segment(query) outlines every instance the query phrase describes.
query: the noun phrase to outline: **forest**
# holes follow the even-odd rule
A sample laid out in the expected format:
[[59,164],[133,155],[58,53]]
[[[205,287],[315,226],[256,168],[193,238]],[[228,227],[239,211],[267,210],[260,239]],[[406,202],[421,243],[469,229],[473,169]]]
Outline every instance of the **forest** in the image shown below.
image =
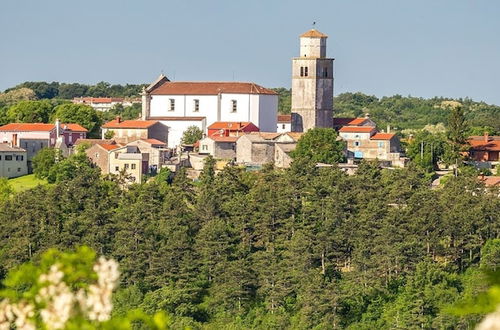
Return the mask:
[[416,167],[396,170],[383,170],[373,163],[363,162],[356,175],[348,176],[335,167],[318,169],[307,157],[295,159],[290,169],[280,171],[267,165],[261,172],[248,172],[238,167],[226,167],[216,175],[213,160],[209,158],[198,181],[190,181],[182,169],[173,179],[168,175],[160,175],[146,183],[121,189],[120,178],[104,176],[84,157],[72,159],[73,169],[53,183],[15,194],[0,194],[0,278],[22,263],[38,259],[49,247],[67,251],[83,245],[119,263],[120,283],[114,298],[114,315],[137,307],[149,315],[162,310],[172,317],[174,329],[189,327],[196,329],[246,328],[265,329],[385,329],[469,329],[483,317],[478,311],[474,314],[457,312],[456,306],[470,300],[488,288],[485,269],[496,268],[500,262],[500,202],[498,189],[488,189],[464,170],[437,189],[431,189],[425,172]]

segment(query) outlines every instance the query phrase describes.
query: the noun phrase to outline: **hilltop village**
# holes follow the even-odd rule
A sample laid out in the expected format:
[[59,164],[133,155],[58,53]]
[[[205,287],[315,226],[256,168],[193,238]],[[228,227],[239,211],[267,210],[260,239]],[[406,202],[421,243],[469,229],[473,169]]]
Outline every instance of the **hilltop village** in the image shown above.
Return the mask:
[[[86,104],[99,111],[107,112],[115,105],[128,106],[140,103],[142,107],[141,117],[134,120],[122,120],[119,116],[101,126],[101,139],[87,139],[88,130],[76,123],[62,123],[57,119],[54,124],[36,123],[11,123],[0,127],[1,156],[0,165],[0,175],[7,177],[21,176],[33,172],[32,159],[43,148],[59,148],[65,157],[76,152],[77,145],[84,148],[87,156],[106,174],[126,175],[129,183],[139,183],[149,176],[154,175],[165,167],[175,173],[180,167],[187,167],[191,177],[197,178],[202,168],[206,157],[211,156],[217,160],[217,168],[221,169],[228,164],[243,166],[251,170],[256,170],[269,163],[280,169],[289,167],[293,159],[292,155],[300,139],[307,131],[317,128],[335,129],[344,146],[343,161],[336,165],[352,175],[361,160],[376,160],[384,167],[390,168],[405,167],[409,159],[404,155],[398,134],[389,127],[380,130],[368,114],[361,118],[343,118],[335,116],[333,97],[334,80],[333,65],[334,59],[327,56],[327,35],[313,29],[300,35],[299,56],[292,59],[292,73],[291,115],[278,115],[278,96],[276,92],[252,82],[182,82],[172,81],[162,74],[147,87],[143,88],[140,99],[78,97],[72,101],[76,104]],[[477,137],[471,137],[469,153],[475,162],[487,162],[492,169],[498,162],[499,137],[493,136]]]

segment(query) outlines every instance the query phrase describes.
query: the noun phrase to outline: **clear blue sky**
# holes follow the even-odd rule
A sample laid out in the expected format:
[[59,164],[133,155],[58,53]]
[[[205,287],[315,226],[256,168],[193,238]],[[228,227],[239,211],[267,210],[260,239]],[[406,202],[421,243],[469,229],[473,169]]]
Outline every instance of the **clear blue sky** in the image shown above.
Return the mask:
[[254,0],[250,1],[230,0],[26,0],[0,1],[0,91],[24,81],[51,81],[93,83],[100,81],[115,83],[150,83],[162,71],[171,79],[179,81],[252,81],[267,87],[290,87],[291,57],[298,55],[298,35],[310,28],[313,21],[317,22],[317,29],[329,35],[328,55],[335,58],[335,94],[358,91],[379,96],[398,94],[428,97],[436,96],[467,97],[500,105],[500,0],[333,0],[315,1],[293,0]]

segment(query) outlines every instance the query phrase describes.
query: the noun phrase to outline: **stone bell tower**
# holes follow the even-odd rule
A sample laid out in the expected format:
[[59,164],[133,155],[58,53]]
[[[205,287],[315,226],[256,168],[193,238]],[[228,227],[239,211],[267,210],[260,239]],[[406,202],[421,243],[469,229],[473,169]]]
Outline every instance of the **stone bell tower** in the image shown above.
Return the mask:
[[328,36],[314,29],[311,29],[300,36],[300,57],[296,57],[292,59],[292,126],[291,128],[293,132],[304,132],[311,128],[320,127],[333,128],[333,64],[334,58],[326,58],[326,41]]

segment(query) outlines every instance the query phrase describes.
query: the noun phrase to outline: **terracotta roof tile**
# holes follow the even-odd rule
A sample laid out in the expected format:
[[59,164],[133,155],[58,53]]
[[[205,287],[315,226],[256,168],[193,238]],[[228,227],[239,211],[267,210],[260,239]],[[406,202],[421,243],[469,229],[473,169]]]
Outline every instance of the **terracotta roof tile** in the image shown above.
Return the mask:
[[62,123],[60,124],[62,128],[66,128],[72,131],[79,132],[88,132],[88,130],[80,125],[79,124],[67,123]]
[[220,93],[243,94],[259,94],[278,95],[273,90],[267,89],[254,83],[240,82],[166,82],[151,91],[151,94],[156,95],[216,95]]
[[487,137],[488,141],[485,140],[485,137],[481,136],[482,137],[473,137],[469,138],[468,142],[471,147],[471,149],[475,150],[488,151],[500,151],[500,137],[498,136],[493,136]]
[[150,144],[155,145],[166,145],[166,143],[156,139],[150,138],[152,139],[142,139],[140,140]]
[[483,177],[479,177],[479,180],[483,182],[486,186],[500,186],[500,176],[485,176]]
[[301,39],[303,37],[321,38],[325,38],[329,37],[325,34],[318,31],[314,29],[312,29],[300,35]]
[[375,127],[367,126],[344,126],[339,129],[339,132],[354,132],[365,133],[369,133],[375,130]]
[[108,151],[110,151],[121,147],[121,145],[115,144],[104,144],[98,143],[99,146]]
[[392,139],[395,135],[396,134],[388,133],[377,133],[370,138],[372,140],[388,140]]
[[55,125],[53,124],[37,123],[11,123],[0,127],[0,131],[47,131],[47,132],[52,130],[55,129]]
[[207,137],[214,141],[219,142],[235,142],[237,141],[239,137],[231,136],[218,136],[212,135],[214,136]]
[[291,115],[278,115],[277,118],[277,122],[280,123],[291,123]]
[[133,128],[138,129],[145,128],[149,128],[159,122],[158,121],[148,120],[127,120],[119,121],[116,119],[107,123],[102,126],[104,128],[117,128],[122,129]]
[[[49,132],[55,129],[55,124],[47,123],[10,123],[0,127],[0,131],[44,131]],[[88,132],[88,130],[78,124],[68,123],[66,124],[61,124],[61,128],[66,128],[72,131],[81,132]]]
[[208,129],[223,129],[234,130],[238,130],[242,129],[251,124],[251,122],[215,122],[209,126],[208,125]]
[[347,124],[353,126],[361,125],[368,119],[366,118],[355,118],[351,120],[351,121]]

